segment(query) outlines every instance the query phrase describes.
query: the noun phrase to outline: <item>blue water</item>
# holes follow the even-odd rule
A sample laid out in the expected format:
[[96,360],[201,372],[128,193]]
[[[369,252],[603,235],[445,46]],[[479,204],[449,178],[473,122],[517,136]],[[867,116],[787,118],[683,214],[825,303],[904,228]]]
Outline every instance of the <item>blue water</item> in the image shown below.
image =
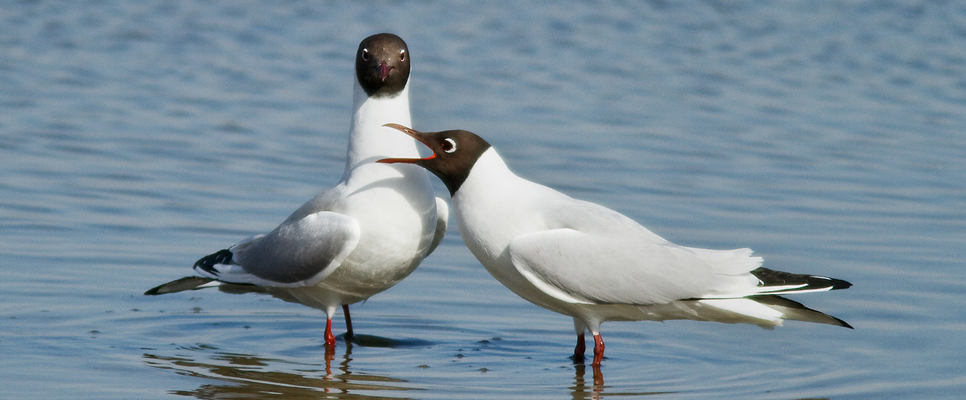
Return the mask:
[[[663,2],[591,3],[281,2],[103,2],[20,1],[0,3],[0,389],[0,398],[299,398],[542,399],[607,397],[788,399],[809,398],[960,398],[966,387],[966,276],[966,7],[957,2]],[[771,331],[751,326],[678,321],[665,323],[606,323],[607,356],[599,373],[570,362],[574,341],[571,320],[518,299],[487,274],[462,244],[454,225],[441,246],[408,280],[354,308],[353,322],[364,343],[324,354],[322,312],[264,296],[203,291],[154,297],[140,295],[151,286],[186,275],[196,258],[273,227],[309,197],[341,177],[350,109],[353,51],[361,38],[380,31],[393,31],[408,41],[414,64],[411,95],[416,129],[466,128],[487,138],[520,175],[620,211],[676,243],[698,247],[755,249],[769,268],[827,275],[852,281],[853,289],[792,298],[848,321],[856,330],[793,322]]]

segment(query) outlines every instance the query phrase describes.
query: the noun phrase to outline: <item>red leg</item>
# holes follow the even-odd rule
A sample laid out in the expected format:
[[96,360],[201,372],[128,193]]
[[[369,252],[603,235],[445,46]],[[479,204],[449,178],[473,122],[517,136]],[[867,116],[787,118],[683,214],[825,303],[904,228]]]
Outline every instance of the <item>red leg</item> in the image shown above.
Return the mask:
[[335,349],[335,337],[332,332],[331,327],[331,319],[327,317],[325,332],[324,336],[327,347],[331,349]]
[[584,333],[582,332],[577,335],[577,342],[574,353],[574,361],[583,363],[584,357],[584,353],[586,349]]
[[601,333],[594,333],[593,335],[595,340],[594,355],[593,365],[597,366],[601,365],[602,360],[604,352],[604,343],[600,334]]
[[350,315],[349,310],[349,305],[345,303],[342,307],[347,329],[346,332],[345,337],[347,341],[351,340],[354,336]]

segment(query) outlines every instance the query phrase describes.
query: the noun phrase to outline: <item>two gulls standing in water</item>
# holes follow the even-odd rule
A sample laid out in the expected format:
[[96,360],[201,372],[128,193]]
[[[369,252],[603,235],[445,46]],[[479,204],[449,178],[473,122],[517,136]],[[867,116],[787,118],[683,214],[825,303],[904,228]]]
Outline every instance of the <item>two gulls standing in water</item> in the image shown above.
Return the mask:
[[[603,206],[575,199],[514,174],[487,141],[472,133],[460,130],[424,133],[410,129],[409,94],[410,57],[405,42],[393,34],[378,34],[363,40],[356,54],[353,112],[344,176],[339,184],[308,201],[269,234],[257,235],[198,260],[194,267],[199,276],[187,277],[153,288],[144,294],[154,295],[215,286],[266,292],[280,298],[323,310],[327,317],[325,340],[330,349],[335,343],[330,320],[340,306],[344,310],[348,339],[353,334],[348,306],[391,287],[410,274],[439,243],[445,233],[449,206],[433,194],[426,169],[440,178],[449,191],[463,241],[489,273],[517,295],[541,307],[572,317],[577,338],[573,360],[583,363],[586,331],[594,337],[592,365],[599,366],[605,349],[599,326],[606,321],[683,319],[776,326],[788,319],[850,327],[847,323],[778,295],[844,289],[852,285],[840,279],[780,272],[760,267],[762,259],[751,255],[751,249],[715,250],[686,247],[671,243],[632,220]],[[433,151],[428,157],[420,157],[418,141]]]

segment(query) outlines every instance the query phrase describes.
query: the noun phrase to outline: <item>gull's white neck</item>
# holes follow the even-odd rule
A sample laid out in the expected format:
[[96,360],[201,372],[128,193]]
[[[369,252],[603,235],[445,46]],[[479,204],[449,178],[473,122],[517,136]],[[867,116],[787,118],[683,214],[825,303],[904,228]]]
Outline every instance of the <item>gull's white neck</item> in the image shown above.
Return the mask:
[[370,98],[363,90],[358,82],[354,82],[353,111],[347,153],[345,175],[348,176],[351,171],[364,164],[369,164],[383,158],[398,157],[405,157],[412,158],[419,157],[419,149],[416,140],[391,128],[382,126],[387,123],[395,123],[407,126],[411,126],[408,83],[398,95],[391,97]]
[[509,198],[519,197],[515,192],[519,187],[527,182],[513,173],[491,146],[479,157],[465,180],[453,197],[454,206],[460,207],[470,203],[474,205],[469,208],[498,208]]

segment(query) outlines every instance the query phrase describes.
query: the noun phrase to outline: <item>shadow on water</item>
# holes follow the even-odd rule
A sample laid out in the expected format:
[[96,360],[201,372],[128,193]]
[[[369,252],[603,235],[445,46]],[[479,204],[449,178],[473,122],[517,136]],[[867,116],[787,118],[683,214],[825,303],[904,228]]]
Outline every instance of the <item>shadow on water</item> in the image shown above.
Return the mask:
[[[302,364],[281,360],[264,358],[253,355],[216,352],[205,361],[181,356],[167,356],[145,353],[142,357],[150,367],[174,371],[179,374],[211,380],[194,390],[174,390],[172,394],[203,399],[244,397],[254,399],[262,396],[273,398],[299,399],[306,398],[316,399],[323,395],[327,398],[350,399],[365,399],[384,398],[393,392],[392,398],[399,398],[396,392],[419,391],[424,389],[403,386],[407,381],[388,377],[352,372],[350,366],[352,345],[348,344],[340,361],[336,363],[334,350],[326,350],[324,364]],[[214,349],[209,345],[182,349],[203,353]],[[290,371],[279,371],[286,368]]]
[[406,339],[394,339],[371,335],[361,334],[353,334],[350,338],[346,338],[344,334],[336,336],[340,341],[344,341],[353,345],[364,347],[389,348],[398,348],[427,347],[433,345],[433,342],[414,338]]

